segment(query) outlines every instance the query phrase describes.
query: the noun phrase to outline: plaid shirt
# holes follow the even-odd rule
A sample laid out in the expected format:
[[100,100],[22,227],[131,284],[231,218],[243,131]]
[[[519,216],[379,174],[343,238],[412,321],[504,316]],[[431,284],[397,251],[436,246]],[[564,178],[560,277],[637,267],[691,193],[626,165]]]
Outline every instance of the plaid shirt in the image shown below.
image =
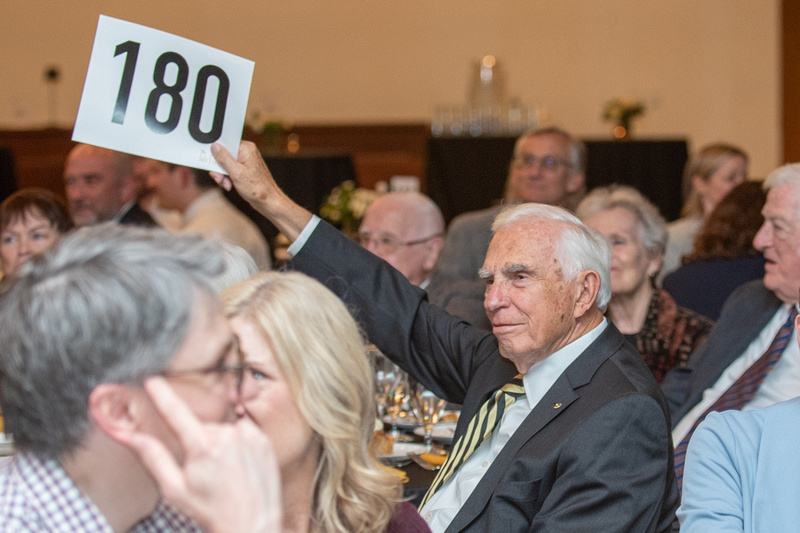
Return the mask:
[[[0,532],[55,532],[114,533],[105,518],[91,500],[76,487],[72,480],[56,461],[42,459],[28,453],[19,453],[13,460],[0,467]],[[200,527],[161,501],[152,513],[129,530],[133,533],[188,532],[201,532]]]

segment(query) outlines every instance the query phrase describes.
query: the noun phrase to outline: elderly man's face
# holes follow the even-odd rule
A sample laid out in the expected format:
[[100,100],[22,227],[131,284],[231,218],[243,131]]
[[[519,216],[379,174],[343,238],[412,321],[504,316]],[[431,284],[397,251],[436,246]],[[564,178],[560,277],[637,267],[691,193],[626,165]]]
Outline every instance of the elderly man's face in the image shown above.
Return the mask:
[[430,240],[413,244],[408,243],[431,237],[432,230],[427,233],[415,231],[420,225],[415,220],[408,220],[408,216],[399,209],[382,205],[378,199],[366,213],[359,230],[359,239],[362,245],[371,252],[386,261],[399,271],[414,285],[419,285],[427,279],[436,260],[429,245]]
[[85,145],[81,145],[73,150],[66,161],[64,174],[65,190],[71,216],[76,226],[85,226],[111,220],[128,200],[125,195],[131,192],[133,185],[117,179],[114,168],[114,157],[111,151]]
[[754,239],[754,247],[763,252],[766,260],[764,282],[765,286],[776,294],[779,299],[785,302],[796,302],[798,297],[798,289],[800,282],[800,185],[792,184],[784,184],[772,188],[768,193],[766,202],[762,210],[765,220]]
[[570,195],[580,190],[584,182],[583,174],[573,172],[569,165],[570,161],[569,144],[563,136],[555,134],[544,134],[525,138],[519,144],[510,169],[511,188],[514,196],[524,202],[535,202],[559,206],[563,205]]
[[486,280],[485,309],[492,324],[494,336],[498,339],[501,355],[514,362],[518,370],[524,373],[535,363],[540,361],[567,344],[576,324],[575,312],[575,297],[578,291],[577,281],[565,282],[559,263],[555,256],[555,238],[561,229],[558,223],[550,221],[518,222],[497,232],[492,240],[480,275]]

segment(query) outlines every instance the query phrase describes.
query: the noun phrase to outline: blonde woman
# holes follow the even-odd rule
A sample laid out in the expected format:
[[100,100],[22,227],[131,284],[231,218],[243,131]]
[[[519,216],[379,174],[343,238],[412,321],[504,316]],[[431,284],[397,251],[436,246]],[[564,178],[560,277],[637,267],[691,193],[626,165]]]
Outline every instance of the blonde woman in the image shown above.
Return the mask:
[[410,504],[402,502],[401,480],[380,466],[366,449],[373,432],[374,410],[372,375],[358,327],[342,302],[320,283],[300,273],[262,272],[222,293],[225,311],[238,338],[247,368],[242,386],[242,414],[249,417],[273,442],[280,470],[285,532],[428,532],[427,525]]
[[668,241],[664,257],[664,264],[660,274],[659,281],[665,276],[680,267],[682,257],[691,252],[695,237],[705,219],[721,199],[733,188],[747,179],[748,171],[748,156],[744,151],[733,145],[720,143],[705,146],[688,161],[684,170],[682,186],[684,197],[684,204],[682,212],[682,218],[668,225]]

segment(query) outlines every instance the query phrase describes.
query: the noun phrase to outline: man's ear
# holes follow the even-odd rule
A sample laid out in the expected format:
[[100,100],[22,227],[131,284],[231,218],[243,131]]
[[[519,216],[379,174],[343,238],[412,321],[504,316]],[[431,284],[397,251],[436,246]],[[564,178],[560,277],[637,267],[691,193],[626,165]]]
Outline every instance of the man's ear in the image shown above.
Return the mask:
[[581,317],[594,306],[600,289],[600,277],[598,273],[592,270],[581,271],[578,277],[577,292],[574,313],[576,319]]
[[138,394],[129,386],[118,384],[106,384],[98,385],[91,393],[89,399],[89,412],[96,425],[113,439],[125,445],[129,445],[131,436],[141,427],[142,394]]
[[429,271],[432,271],[435,265],[444,242],[443,237],[436,237],[425,243],[426,247],[426,252],[425,259],[423,263],[423,268]]

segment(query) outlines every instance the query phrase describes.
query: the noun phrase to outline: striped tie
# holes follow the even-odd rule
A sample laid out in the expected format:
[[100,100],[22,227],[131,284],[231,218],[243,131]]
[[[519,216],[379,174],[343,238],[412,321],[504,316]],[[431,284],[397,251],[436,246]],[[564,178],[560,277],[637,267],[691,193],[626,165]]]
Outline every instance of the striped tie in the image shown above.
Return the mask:
[[686,435],[675,449],[674,464],[679,491],[682,489],[682,480],[686,453],[691,436],[702,421],[712,412],[730,410],[740,410],[753,398],[769,372],[775,365],[782,354],[791,337],[795,318],[797,314],[796,307],[792,306],[788,319],[783,325],[765,353],[757,360],[696,420]]
[[483,405],[476,415],[470,421],[464,434],[462,434],[456,442],[450,454],[425,495],[421,503],[420,508],[425,505],[430,498],[492,433],[497,423],[502,417],[505,410],[509,407],[519,398],[525,395],[522,374],[518,374],[511,382],[505,385],[491,396]]

